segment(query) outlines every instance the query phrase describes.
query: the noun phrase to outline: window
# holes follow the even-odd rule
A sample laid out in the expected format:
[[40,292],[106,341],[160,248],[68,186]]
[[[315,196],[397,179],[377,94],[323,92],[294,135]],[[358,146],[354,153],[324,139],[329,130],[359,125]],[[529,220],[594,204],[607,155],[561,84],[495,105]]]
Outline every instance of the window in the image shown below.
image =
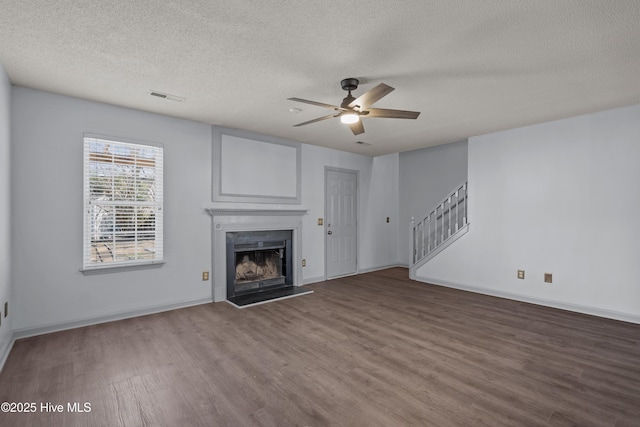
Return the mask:
[[108,139],[99,136],[84,134],[84,250],[83,269],[87,270],[111,267],[156,263],[163,261],[163,148],[159,146]]

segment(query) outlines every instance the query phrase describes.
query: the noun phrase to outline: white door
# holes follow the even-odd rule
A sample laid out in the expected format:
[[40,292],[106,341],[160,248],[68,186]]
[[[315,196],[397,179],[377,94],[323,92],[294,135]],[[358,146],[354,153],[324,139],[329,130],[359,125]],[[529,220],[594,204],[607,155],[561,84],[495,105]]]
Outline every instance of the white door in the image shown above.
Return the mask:
[[326,272],[327,279],[356,273],[357,239],[356,213],[357,203],[357,174],[353,172],[327,169],[325,180],[325,202]]

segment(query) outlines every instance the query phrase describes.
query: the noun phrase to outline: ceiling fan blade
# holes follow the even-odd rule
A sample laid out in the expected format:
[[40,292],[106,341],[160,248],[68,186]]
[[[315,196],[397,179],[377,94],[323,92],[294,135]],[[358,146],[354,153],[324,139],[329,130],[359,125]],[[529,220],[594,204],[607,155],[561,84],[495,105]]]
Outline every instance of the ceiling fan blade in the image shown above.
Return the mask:
[[361,119],[356,122],[351,124],[349,124],[349,126],[352,131],[354,135],[358,135],[364,133],[364,127]]
[[292,97],[294,98],[287,98],[288,100],[305,103],[331,109],[341,109],[340,107],[333,105],[323,103],[304,99],[298,98]]
[[360,111],[366,110],[368,106],[376,102],[391,92],[396,89],[383,83],[382,83],[361,95],[349,104],[348,103],[348,107],[353,108],[356,106],[359,106]]
[[370,108],[366,117],[392,118],[412,119],[416,119],[420,114],[420,112],[402,110],[386,109]]
[[298,127],[302,126],[321,121],[335,117],[337,117],[340,115],[338,114],[332,114],[330,115],[329,115],[318,118],[305,122],[294,125],[294,127]]

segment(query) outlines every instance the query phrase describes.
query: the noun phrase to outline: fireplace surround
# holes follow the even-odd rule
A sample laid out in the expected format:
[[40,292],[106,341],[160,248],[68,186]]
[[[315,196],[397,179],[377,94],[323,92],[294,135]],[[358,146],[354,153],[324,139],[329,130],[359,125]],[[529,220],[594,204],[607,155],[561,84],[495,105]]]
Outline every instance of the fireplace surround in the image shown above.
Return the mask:
[[290,285],[295,288],[302,284],[302,273],[301,269],[302,253],[302,217],[309,211],[300,209],[258,209],[206,208],[206,212],[212,217],[212,276],[213,298],[215,302],[228,300],[227,295],[227,288],[228,270],[232,269],[235,273],[235,267],[228,267],[227,250],[227,233],[288,231],[291,235],[290,262],[286,261],[286,265],[292,269],[289,275]]

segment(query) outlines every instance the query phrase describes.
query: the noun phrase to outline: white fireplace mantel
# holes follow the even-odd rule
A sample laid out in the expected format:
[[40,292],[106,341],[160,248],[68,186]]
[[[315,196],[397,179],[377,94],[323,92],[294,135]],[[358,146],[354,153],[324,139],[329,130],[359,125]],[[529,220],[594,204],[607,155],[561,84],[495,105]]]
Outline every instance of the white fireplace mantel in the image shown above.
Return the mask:
[[206,208],[205,211],[213,217],[218,216],[290,216],[302,216],[308,213],[308,210],[296,209],[298,210],[290,209],[244,209],[222,208]]
[[205,210],[212,218],[212,236],[213,298],[216,302],[226,300],[226,233],[239,231],[280,230],[292,230],[293,252],[293,286],[300,286],[302,282],[301,262],[302,258],[302,216],[307,214],[309,210],[297,209],[247,209],[225,208],[206,208]]

